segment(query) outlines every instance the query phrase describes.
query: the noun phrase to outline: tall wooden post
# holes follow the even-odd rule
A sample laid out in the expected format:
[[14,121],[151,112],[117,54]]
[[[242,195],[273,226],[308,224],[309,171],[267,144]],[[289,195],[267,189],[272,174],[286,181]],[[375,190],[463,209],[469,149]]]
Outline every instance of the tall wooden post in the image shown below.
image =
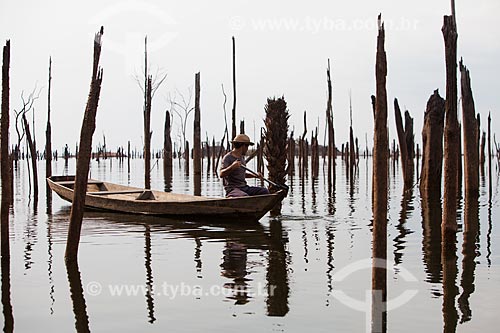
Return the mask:
[[233,139],[236,135],[236,99],[236,66],[235,61],[236,63],[235,46],[235,39],[233,35],[232,37],[232,64],[233,84],[233,97],[232,118],[232,137]]
[[201,140],[200,117],[200,74],[199,72],[195,74],[195,112],[194,117],[193,152],[193,159],[194,179],[195,195],[201,195]]
[[459,154],[459,147],[460,143],[459,138],[460,132],[457,117],[457,39],[458,35],[456,29],[453,16],[444,16],[444,21],[442,29],[445,45],[446,75],[445,123],[444,140],[444,194],[442,227],[443,231],[443,238],[450,231],[454,233],[457,229],[457,224],[456,219],[458,186],[457,181]]
[[457,212],[458,180],[459,171],[458,167],[461,163],[460,148],[460,129],[457,117],[457,41],[458,35],[456,29],[455,16],[444,16],[444,21],[442,29],[445,44],[446,78],[445,119],[444,144],[444,193],[443,204],[442,237],[443,293],[443,315],[445,324],[444,329],[445,332],[455,332],[457,319],[455,304],[455,299],[457,292],[457,288],[455,283],[457,274],[456,237],[457,226],[456,217]]
[[491,202],[492,194],[492,168],[491,147],[491,115],[489,112],[488,117],[488,161],[489,181],[489,199]]
[[100,93],[103,72],[99,65],[99,61],[101,50],[101,40],[103,33],[103,26],[95,36],[94,43],[94,51],[93,70],[89,95],[81,130],[79,150],[76,174],[74,188],[74,194],[70,217],[70,222],[66,247],[65,258],[67,262],[77,261],[77,258],[84,207],[87,188],[92,146],[92,137],[96,126],[95,121]]
[[127,173],[130,174],[130,168],[131,152],[131,148],[130,141],[128,141],[127,146]]
[[378,31],[376,61],[376,89],[374,142],[373,163],[374,177],[373,182],[374,186],[373,207],[373,243],[372,256],[373,260],[372,277],[372,331],[380,331],[385,332],[387,315],[386,310],[387,288],[387,265],[386,261],[387,255],[387,228],[388,154],[387,103],[386,81],[387,71],[387,64],[386,55],[384,47],[385,39],[385,29],[381,19],[381,15],[378,16]]
[[464,66],[462,60],[460,62],[461,82],[463,126],[464,152],[465,184],[465,190],[466,196],[477,197],[479,196],[479,137],[478,118],[476,118],[475,109],[471,86],[469,70]]
[[484,167],[486,159],[485,155],[486,143],[486,132],[483,131],[482,133],[480,147],[480,164],[481,170],[483,173],[484,176]]
[[170,112],[166,111],[165,119],[164,134],[164,156],[163,154],[164,162],[164,167],[167,168],[172,168],[172,146],[171,133]]
[[245,122],[246,121],[242,120],[240,122],[240,134],[245,134]]
[[145,103],[144,116],[144,148],[145,174],[145,188],[150,190],[151,186],[151,178],[150,174],[151,168],[151,115],[152,89],[152,76],[148,75],[146,86],[146,93],[145,97],[146,99]]
[[334,186],[335,182],[336,174],[335,175],[336,170],[335,168],[336,154],[335,141],[333,119],[332,94],[332,87],[330,69],[330,61],[328,58],[327,77],[328,97],[326,115],[327,120],[328,142],[328,183],[329,187]]
[[[52,62],[50,57],[49,59],[49,64],[48,87],[48,93],[47,114],[46,137],[45,155],[46,165],[46,178],[51,177],[52,175],[52,157],[51,136],[51,124],[50,120],[51,116],[51,79],[52,81],[51,72],[51,66]],[[47,183],[46,188],[46,192],[47,198],[51,197],[52,193]]]
[[2,72],[2,89],[0,137],[1,171],[0,173],[1,179],[1,254],[2,258],[10,258],[9,236],[9,208],[12,201],[12,197],[11,160],[9,154],[9,125],[10,119],[9,115],[10,109],[10,80],[9,76],[10,64],[10,40],[7,40],[3,49]]
[[356,158],[355,143],[352,124],[352,108],[351,93],[349,93],[350,115],[350,124],[349,145],[349,177],[351,181],[351,185],[352,184],[354,175],[354,167],[356,162]]

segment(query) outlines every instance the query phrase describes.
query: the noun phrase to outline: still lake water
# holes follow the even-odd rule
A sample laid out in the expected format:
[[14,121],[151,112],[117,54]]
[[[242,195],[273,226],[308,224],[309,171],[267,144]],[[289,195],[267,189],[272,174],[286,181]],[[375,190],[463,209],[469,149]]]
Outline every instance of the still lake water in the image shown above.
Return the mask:
[[[296,174],[289,184],[291,190],[283,202],[282,216],[273,219],[267,215],[258,223],[226,225],[87,211],[83,223],[78,269],[66,268],[64,256],[70,206],[54,194],[51,214],[46,208],[44,179],[44,161],[39,163],[40,197],[37,207],[28,199],[27,170],[23,161],[15,172],[15,202],[10,222],[10,275],[2,275],[2,301],[4,325],[9,326],[9,313],[13,314],[14,332],[71,332],[77,330],[99,332],[333,332],[365,332],[370,325],[371,303],[368,293],[371,289],[371,160],[361,159],[355,180],[349,183],[344,165],[338,160],[335,193],[329,193],[323,173],[314,183],[310,178],[301,182]],[[482,176],[479,203],[479,229],[470,242],[464,242],[462,201],[460,206],[456,258],[452,263],[451,274],[443,281],[439,226],[433,226],[431,213],[422,208],[418,187],[403,197],[401,170],[390,163],[388,230],[388,303],[387,332],[438,332],[443,331],[472,332],[498,332],[500,324],[500,230],[496,223],[500,213],[499,180],[494,178],[491,204],[488,199],[488,183]],[[126,163],[108,159],[91,165],[91,178],[142,187],[143,181],[143,160],[131,160],[130,173]],[[169,184],[174,192],[192,194],[193,184],[181,165],[174,161],[173,182]],[[202,182],[202,195],[223,195],[221,180],[205,175]],[[152,170],[152,188],[165,189],[161,160]],[[74,159],[66,167],[61,159],[53,164],[53,175],[74,174]],[[445,298],[443,289],[451,291]]]

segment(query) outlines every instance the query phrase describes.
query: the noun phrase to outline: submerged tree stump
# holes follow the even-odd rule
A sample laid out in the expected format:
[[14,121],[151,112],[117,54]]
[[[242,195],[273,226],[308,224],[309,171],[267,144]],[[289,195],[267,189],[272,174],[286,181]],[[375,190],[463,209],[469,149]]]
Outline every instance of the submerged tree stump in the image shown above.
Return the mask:
[[103,26],[95,36],[94,43],[94,49],[93,70],[88,99],[81,130],[80,137],[79,155],[75,179],[73,200],[70,217],[70,223],[68,233],[65,256],[66,262],[77,261],[77,258],[84,207],[87,187],[92,147],[92,137],[96,126],[95,122],[97,110],[101,87],[103,71],[99,66],[99,61],[102,43],[101,40],[103,33]]
[[170,168],[171,171],[172,167],[172,150],[171,129],[171,123],[170,112],[166,111],[165,119],[164,132],[164,146],[163,150],[164,168],[166,169]]
[[404,188],[406,189],[412,187],[413,183],[414,159],[414,142],[413,123],[413,119],[410,115],[408,111],[405,111],[405,122],[403,127],[403,123],[401,113],[397,99],[395,99],[394,102],[396,123],[401,159],[404,181]]
[[476,197],[479,196],[479,130],[478,126],[479,118],[476,118],[474,101],[472,93],[469,70],[463,65],[462,59],[460,62],[462,104],[464,151],[465,185],[465,192],[466,196]]
[[421,193],[427,192],[435,194],[439,197],[441,196],[441,186],[443,155],[443,137],[445,110],[445,100],[439,94],[438,90],[435,90],[428,101],[424,117],[424,124],[422,132],[423,153],[422,160],[422,165],[420,183],[420,189]]

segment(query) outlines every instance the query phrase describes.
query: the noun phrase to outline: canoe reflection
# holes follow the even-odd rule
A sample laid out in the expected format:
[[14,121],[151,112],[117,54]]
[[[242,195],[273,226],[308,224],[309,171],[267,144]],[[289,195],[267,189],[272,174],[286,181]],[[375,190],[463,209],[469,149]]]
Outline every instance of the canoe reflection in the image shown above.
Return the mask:
[[[230,224],[212,220],[192,222],[151,216],[132,215],[91,211],[85,211],[83,236],[89,236],[93,234],[102,235],[103,229],[109,230],[110,224],[116,224],[116,228],[136,230],[138,225],[145,228],[144,234],[145,242],[144,259],[146,274],[146,286],[153,286],[154,273],[151,267],[153,260],[151,255],[154,244],[151,239],[155,233],[169,234],[177,238],[193,239],[196,266],[198,278],[202,278],[202,268],[207,266],[202,261],[201,251],[203,243],[224,242],[220,264],[221,276],[230,280],[221,286],[233,292],[224,294],[227,299],[237,305],[243,305],[252,301],[251,276],[253,269],[248,267],[249,263],[248,254],[259,252],[267,255],[267,269],[266,280],[267,296],[265,300],[267,309],[267,316],[284,316],[289,312],[288,303],[289,291],[288,280],[288,252],[284,249],[288,239],[284,234],[280,220],[272,220],[269,227],[256,223],[236,223]],[[147,319],[150,323],[154,323],[156,319],[154,299],[152,294],[146,294],[147,314]],[[70,213],[69,207],[64,207],[54,214],[54,220],[63,222]],[[61,226],[60,231],[65,230]]]

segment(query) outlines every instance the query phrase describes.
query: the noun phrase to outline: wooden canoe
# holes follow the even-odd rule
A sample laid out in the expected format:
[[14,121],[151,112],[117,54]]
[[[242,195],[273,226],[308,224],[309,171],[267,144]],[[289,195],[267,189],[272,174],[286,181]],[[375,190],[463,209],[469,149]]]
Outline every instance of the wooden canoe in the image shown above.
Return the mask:
[[[88,181],[85,203],[86,208],[125,213],[177,217],[196,219],[218,219],[239,221],[258,220],[262,217],[286,196],[286,191],[282,190],[273,194],[233,198],[196,196],[183,194],[177,194],[126,186],[90,179]],[[46,179],[50,188],[66,201],[72,202],[75,176],[53,176]]]

